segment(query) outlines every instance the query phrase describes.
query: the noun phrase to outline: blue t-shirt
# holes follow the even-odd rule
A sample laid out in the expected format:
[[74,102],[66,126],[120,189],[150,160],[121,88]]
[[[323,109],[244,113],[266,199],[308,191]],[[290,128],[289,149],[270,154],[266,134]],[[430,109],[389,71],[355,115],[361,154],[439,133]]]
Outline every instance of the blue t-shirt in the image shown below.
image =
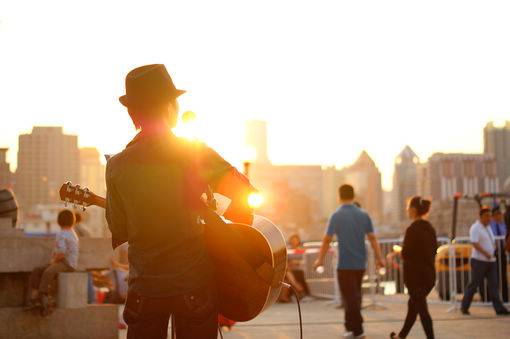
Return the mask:
[[348,204],[340,206],[330,217],[327,233],[328,236],[336,235],[338,243],[338,252],[339,256],[337,269],[343,269],[362,270],[366,269],[367,257],[365,243],[365,238],[366,234],[374,232],[372,221],[367,213],[363,210],[354,205]]
[[491,221],[490,226],[495,236],[506,236],[507,232],[507,227],[505,223],[503,222],[499,223],[499,224],[493,221]]

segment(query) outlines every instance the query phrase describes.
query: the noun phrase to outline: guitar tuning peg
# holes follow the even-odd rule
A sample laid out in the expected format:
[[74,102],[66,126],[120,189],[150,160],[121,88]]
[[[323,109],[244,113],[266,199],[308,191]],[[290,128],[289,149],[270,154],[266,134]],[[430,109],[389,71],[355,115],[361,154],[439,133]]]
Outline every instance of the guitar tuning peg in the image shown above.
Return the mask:
[[82,211],[85,212],[86,211],[86,207],[84,204],[82,207]]

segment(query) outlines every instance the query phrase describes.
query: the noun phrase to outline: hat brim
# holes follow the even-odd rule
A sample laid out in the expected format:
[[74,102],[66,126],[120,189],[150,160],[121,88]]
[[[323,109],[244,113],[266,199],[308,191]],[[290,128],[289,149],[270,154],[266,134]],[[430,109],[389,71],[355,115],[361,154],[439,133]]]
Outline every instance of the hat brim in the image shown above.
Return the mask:
[[[122,95],[124,96],[119,97],[119,101],[122,105],[126,107],[133,106],[133,105],[132,101],[131,103],[128,96],[126,95]],[[179,98],[178,97],[187,92],[184,90],[176,89],[175,94],[175,98]]]

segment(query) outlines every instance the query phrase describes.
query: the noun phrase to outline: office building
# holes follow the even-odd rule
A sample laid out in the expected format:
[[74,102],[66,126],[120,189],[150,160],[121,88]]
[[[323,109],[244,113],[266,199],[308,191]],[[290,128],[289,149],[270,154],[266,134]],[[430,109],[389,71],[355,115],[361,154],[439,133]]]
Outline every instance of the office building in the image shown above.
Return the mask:
[[496,161],[500,187],[499,188],[507,192],[510,192],[510,121],[506,121],[504,126],[498,127],[493,122],[489,122],[484,129],[484,154],[495,156]]
[[17,161],[16,180],[14,190],[18,197],[22,213],[28,213],[38,204],[53,204],[59,201],[58,191],[61,185],[67,181],[78,182],[80,178],[78,139],[77,135],[68,135],[64,134],[62,127],[41,127],[35,126],[31,133],[20,135]]

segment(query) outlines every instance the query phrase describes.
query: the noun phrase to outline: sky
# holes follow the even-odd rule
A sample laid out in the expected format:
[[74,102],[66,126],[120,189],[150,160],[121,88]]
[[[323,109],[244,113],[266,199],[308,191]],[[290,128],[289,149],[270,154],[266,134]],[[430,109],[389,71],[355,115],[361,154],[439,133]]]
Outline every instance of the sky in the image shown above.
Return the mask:
[[252,119],[265,120],[268,124],[269,156],[275,164],[315,164],[344,166],[352,163],[363,149],[367,150],[382,171],[384,188],[390,189],[395,156],[409,144],[424,162],[434,152],[483,152],[483,128],[488,121],[510,121],[510,1],[338,1],[276,1],[107,1],[4,1],[0,2],[0,147],[10,147],[9,160],[15,169],[18,133],[29,133],[33,125],[63,125],[66,133],[78,134],[80,146],[95,146],[103,153],[119,152],[136,133],[118,97],[124,93],[124,75],[134,67],[151,63],[164,63],[178,87],[189,91],[180,98],[181,111],[193,110],[202,128],[200,137],[235,164],[244,158],[244,121]]

